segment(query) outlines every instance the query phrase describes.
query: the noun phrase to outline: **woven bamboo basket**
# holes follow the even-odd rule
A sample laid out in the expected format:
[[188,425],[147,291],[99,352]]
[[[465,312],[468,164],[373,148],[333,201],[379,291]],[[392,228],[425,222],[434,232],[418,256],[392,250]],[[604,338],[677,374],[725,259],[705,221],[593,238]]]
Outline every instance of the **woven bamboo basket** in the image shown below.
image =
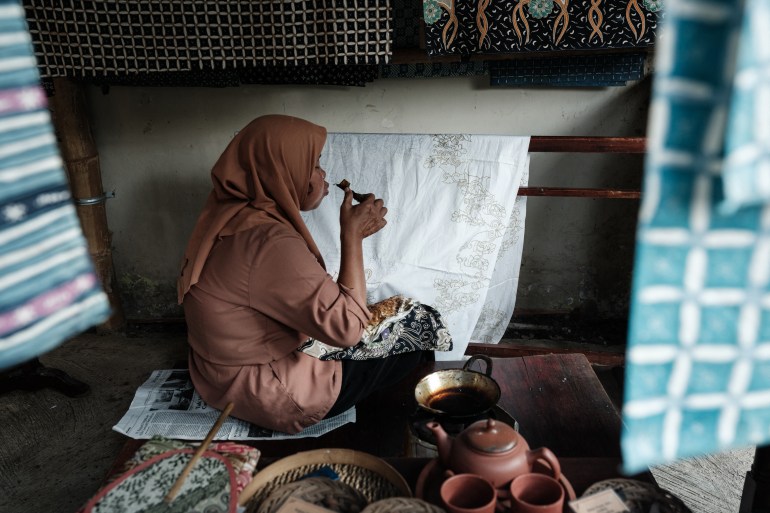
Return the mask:
[[246,506],[249,512],[256,511],[260,503],[266,499],[272,491],[285,484],[293,482],[324,467],[329,467],[338,475],[341,482],[351,485],[363,494],[369,503],[392,497],[412,497],[412,493],[405,479],[391,466],[381,459],[367,453],[348,449],[319,449],[299,453],[281,459],[259,471],[244,489],[239,498],[239,506]]
[[361,513],[445,513],[444,509],[417,498],[392,497],[374,502],[365,507]]
[[285,503],[291,499],[297,499],[339,513],[360,513],[368,504],[366,497],[354,487],[339,480],[323,476],[306,478],[296,481],[284,484],[276,488],[260,502],[253,501],[249,503],[248,512],[263,513],[277,513]]

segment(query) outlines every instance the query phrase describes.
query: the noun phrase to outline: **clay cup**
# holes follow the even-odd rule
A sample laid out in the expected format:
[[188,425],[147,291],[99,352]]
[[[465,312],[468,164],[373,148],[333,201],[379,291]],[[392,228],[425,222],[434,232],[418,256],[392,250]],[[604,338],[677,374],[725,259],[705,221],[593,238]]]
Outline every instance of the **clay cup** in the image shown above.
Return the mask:
[[510,483],[511,509],[512,513],[562,513],[564,508],[565,490],[559,481],[545,474],[529,473],[517,477]]
[[440,496],[448,513],[494,513],[497,501],[497,492],[491,483],[482,477],[474,474],[457,474],[445,480],[440,489]]

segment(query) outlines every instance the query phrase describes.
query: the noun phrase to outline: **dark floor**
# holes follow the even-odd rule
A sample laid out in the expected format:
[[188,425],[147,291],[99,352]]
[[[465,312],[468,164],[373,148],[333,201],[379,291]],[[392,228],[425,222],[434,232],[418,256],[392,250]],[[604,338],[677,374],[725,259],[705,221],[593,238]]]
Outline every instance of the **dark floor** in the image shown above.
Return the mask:
[[66,371],[70,376],[89,383],[91,391],[74,399],[52,389],[8,392],[0,396],[0,513],[69,513],[77,511],[99,488],[115,456],[125,441],[125,437],[111,430],[126,411],[138,386],[146,380],[152,370],[167,368],[187,355],[185,337],[167,335],[132,338],[121,335],[105,336],[86,334],[64,344],[40,359],[46,366]]

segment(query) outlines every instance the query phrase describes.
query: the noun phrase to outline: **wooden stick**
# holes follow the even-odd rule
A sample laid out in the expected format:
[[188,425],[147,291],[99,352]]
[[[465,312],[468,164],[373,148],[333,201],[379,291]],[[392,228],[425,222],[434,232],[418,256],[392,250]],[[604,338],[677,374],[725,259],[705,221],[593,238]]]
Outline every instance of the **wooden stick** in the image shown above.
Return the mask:
[[181,474],[164,499],[164,503],[171,503],[179,492],[185,480],[202,455],[206,450],[223,423],[230,414],[234,406],[233,402],[229,402],[221,414],[214,425],[196,451],[191,459],[184,468]]

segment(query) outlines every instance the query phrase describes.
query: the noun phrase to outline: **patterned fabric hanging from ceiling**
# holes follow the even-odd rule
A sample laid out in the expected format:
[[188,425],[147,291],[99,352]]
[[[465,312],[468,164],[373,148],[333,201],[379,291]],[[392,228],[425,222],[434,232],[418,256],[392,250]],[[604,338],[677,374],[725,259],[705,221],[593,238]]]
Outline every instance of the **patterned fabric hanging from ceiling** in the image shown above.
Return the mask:
[[48,1],[24,0],[25,11],[42,77],[71,76],[83,77],[150,72],[171,72],[211,69],[229,69],[252,66],[379,64],[389,62],[391,51],[390,0],[337,0],[333,3],[320,3],[307,0],[288,0],[281,2],[242,0],[215,2],[204,0],[125,0],[121,1],[63,0],[53,9]]
[[[764,147],[770,144],[770,131],[757,129],[753,117],[744,118],[741,99],[747,91],[741,87],[743,64],[755,54],[755,41],[767,41],[770,25],[770,0],[722,0],[694,3],[687,0],[670,0],[659,49],[648,126],[649,141],[637,237],[626,366],[622,443],[625,470],[632,473],[677,459],[737,448],[770,443],[770,201],[733,210],[722,208],[725,197],[725,149],[736,136],[751,135]],[[752,167],[762,159],[762,152],[754,152],[744,163]],[[767,110],[756,112],[767,119]]]
[[97,277],[70,193],[45,97],[40,87],[21,5],[15,1],[0,1],[0,371],[17,366],[53,349],[72,337],[106,320],[110,314],[109,301]]
[[642,79],[644,75],[646,55],[642,52],[634,52],[606,53],[596,52],[590,55],[562,55],[555,57],[520,58],[504,61],[489,61],[490,86],[516,86],[545,85],[567,87],[601,87],[626,85],[629,81]]
[[458,1],[454,0],[424,0],[424,17],[426,25],[426,47],[430,55],[489,53],[506,53],[524,51],[541,51],[638,48],[653,46],[664,0],[497,0]]
[[747,0],[745,25],[741,34],[741,50],[733,83],[733,93],[730,103],[724,174],[725,200],[724,208],[729,211],[744,207],[770,203],[770,120],[767,115],[770,111],[770,0]]
[[[375,65],[314,65],[310,66],[256,66],[233,69],[211,69],[171,72],[148,72],[125,74],[107,74],[83,79],[83,81],[104,87],[110,86],[169,87],[236,87],[246,84],[313,85],[364,86],[378,77],[379,67]],[[52,79],[47,79],[43,84],[50,95],[54,93]]]

